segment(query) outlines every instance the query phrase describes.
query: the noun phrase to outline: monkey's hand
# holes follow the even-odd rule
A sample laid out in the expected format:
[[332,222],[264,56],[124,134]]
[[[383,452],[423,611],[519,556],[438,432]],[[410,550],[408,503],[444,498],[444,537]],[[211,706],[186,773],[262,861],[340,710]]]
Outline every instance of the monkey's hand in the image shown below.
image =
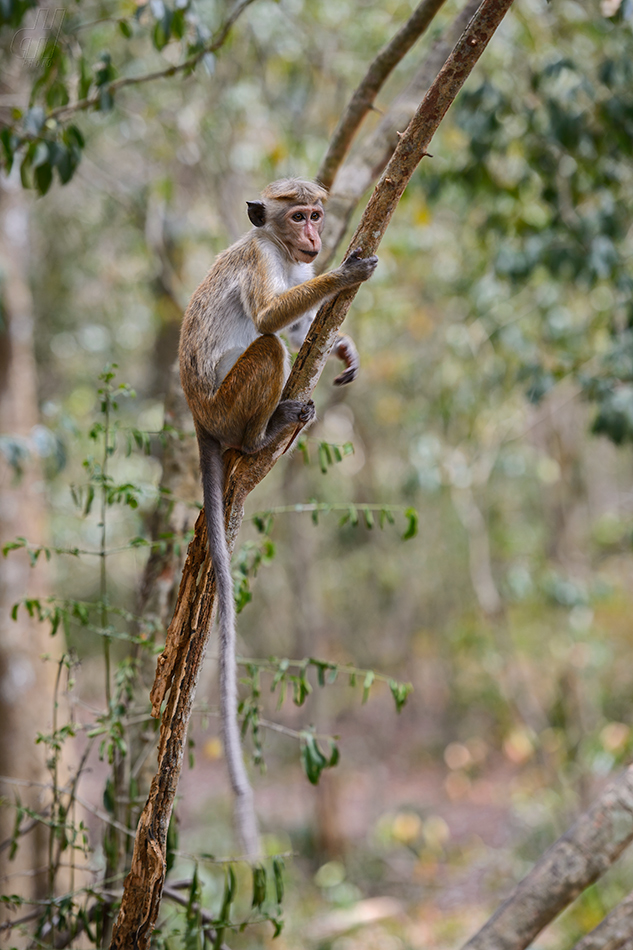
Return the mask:
[[378,258],[375,254],[365,258],[359,257],[363,249],[357,248],[349,255],[341,265],[339,270],[342,276],[346,278],[350,285],[368,280],[373,274],[378,262]]
[[358,352],[352,338],[345,334],[339,334],[336,339],[332,352],[338,358],[344,363],[346,369],[335,378],[333,384],[337,386],[345,385],[352,382],[358,374],[360,367],[360,361]]

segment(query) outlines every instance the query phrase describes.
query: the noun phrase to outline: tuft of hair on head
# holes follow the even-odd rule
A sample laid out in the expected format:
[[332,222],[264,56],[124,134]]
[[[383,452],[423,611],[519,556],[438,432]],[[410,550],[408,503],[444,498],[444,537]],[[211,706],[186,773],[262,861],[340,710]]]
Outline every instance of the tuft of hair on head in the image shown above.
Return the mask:
[[292,202],[304,205],[312,205],[318,202],[325,203],[329,192],[319,182],[297,178],[283,178],[269,184],[262,192],[262,198]]

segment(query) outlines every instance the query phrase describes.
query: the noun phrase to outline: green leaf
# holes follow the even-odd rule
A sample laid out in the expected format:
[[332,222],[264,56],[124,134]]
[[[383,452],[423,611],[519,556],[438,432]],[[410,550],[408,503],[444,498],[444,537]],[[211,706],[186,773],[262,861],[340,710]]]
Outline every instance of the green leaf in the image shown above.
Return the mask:
[[30,164],[30,158],[28,150],[20,164],[20,177],[23,188],[28,189],[32,187],[29,176]]
[[89,68],[85,59],[82,55],[79,60],[79,78],[77,94],[80,100],[87,98],[93,79]]
[[319,779],[322,772],[328,765],[328,761],[322,753],[314,736],[308,732],[302,732],[302,736],[301,761],[308,780],[314,785],[318,784]]
[[58,145],[56,149],[55,156],[53,163],[57,169],[60,180],[62,184],[66,184],[72,177],[76,166],[74,165],[72,155],[69,149],[62,145]]
[[380,512],[379,519],[379,524],[381,529],[383,529],[385,521],[393,525],[395,522],[394,516],[389,508],[382,508]]
[[74,125],[69,125],[65,131],[64,136],[68,143],[75,143],[79,149],[83,149],[85,146],[85,140],[79,128]]
[[409,695],[413,689],[413,685],[410,683],[399,683],[393,679],[389,681],[389,686],[396,706],[397,713],[400,713],[406,702]]
[[306,673],[305,669],[301,669],[299,675],[296,677],[292,677],[294,688],[293,702],[298,706],[303,705],[307,697],[312,692],[312,688],[306,677]]
[[46,103],[50,109],[67,105],[70,99],[67,87],[62,81],[58,80],[51,84],[46,94]]
[[375,674],[373,670],[368,670],[365,676],[363,687],[363,691],[362,704],[366,703],[368,699],[370,690],[373,683],[375,679]]
[[186,10],[181,8],[182,9],[175,10],[171,22],[171,34],[178,39],[182,39],[185,31],[186,23],[185,16]]
[[124,37],[128,39],[132,37],[133,33],[131,26],[127,20],[120,20],[118,26],[119,26],[119,30]]
[[275,855],[272,860],[276,899],[278,904],[283,903],[284,891],[284,880],[283,876],[284,868],[284,862],[282,857]]
[[10,172],[13,164],[15,148],[17,144],[17,139],[12,134],[9,129],[5,127],[0,132],[0,141],[4,154],[5,162],[8,174]]
[[83,513],[86,517],[90,512],[95,495],[95,490],[92,484],[88,486],[86,498]]
[[252,908],[261,908],[266,898],[267,877],[265,868],[260,863],[252,866],[253,886]]
[[410,507],[405,512],[405,516],[408,520],[408,526],[402,537],[403,540],[409,540],[417,535],[418,527],[418,514],[415,508]]
[[41,195],[45,195],[49,189],[52,181],[52,166],[47,162],[34,168],[34,179],[37,190]]

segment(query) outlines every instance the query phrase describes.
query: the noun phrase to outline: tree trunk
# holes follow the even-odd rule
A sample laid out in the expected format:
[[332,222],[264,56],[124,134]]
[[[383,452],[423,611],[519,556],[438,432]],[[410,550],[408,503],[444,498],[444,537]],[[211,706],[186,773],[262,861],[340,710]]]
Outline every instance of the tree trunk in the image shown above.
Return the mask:
[[[42,809],[44,789],[33,783],[46,783],[44,746],[35,746],[36,734],[50,725],[55,664],[42,661],[41,655],[52,651],[47,627],[30,618],[25,610],[20,610],[15,621],[11,619],[11,607],[24,595],[42,597],[48,593],[48,577],[44,562],[31,569],[26,551],[14,551],[3,561],[0,576],[0,771],[0,796],[9,803],[0,809],[0,893],[19,893],[27,900],[43,896],[47,880],[47,852],[44,825],[38,824],[18,842],[18,851],[12,859],[6,842],[13,833],[15,813],[11,805],[16,799],[38,811]],[[4,456],[0,454],[0,545],[20,536],[39,542],[46,536],[46,512],[40,461],[33,451],[31,433],[38,420],[32,300],[27,281],[29,253],[28,196],[4,182],[0,186],[0,300],[0,431],[4,437],[15,437],[31,452],[24,462],[24,474],[18,479]],[[8,784],[3,778],[15,778],[26,785]],[[5,917],[4,906],[0,904],[0,923]]]

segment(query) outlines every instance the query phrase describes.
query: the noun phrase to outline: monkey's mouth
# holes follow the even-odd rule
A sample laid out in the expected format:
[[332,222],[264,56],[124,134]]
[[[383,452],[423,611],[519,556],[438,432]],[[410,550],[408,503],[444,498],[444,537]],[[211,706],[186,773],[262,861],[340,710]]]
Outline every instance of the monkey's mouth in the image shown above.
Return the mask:
[[300,253],[305,255],[311,258],[315,258],[318,255],[319,251],[305,250],[300,250]]

